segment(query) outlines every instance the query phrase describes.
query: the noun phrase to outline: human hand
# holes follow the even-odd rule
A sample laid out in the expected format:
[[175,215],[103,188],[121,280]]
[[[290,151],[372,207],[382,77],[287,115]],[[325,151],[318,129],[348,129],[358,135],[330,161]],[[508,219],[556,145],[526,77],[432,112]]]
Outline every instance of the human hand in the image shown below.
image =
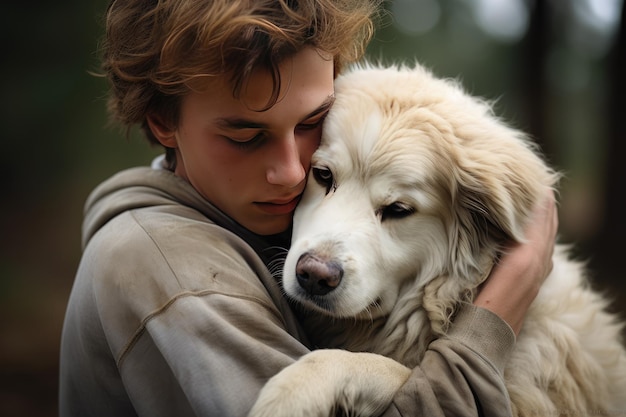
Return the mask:
[[517,335],[521,329],[524,318],[529,306],[535,298],[541,286],[552,270],[552,259],[558,226],[558,218],[554,193],[551,189],[544,200],[534,210],[532,220],[526,230],[526,241],[509,245],[483,285],[483,286],[473,303],[479,307],[486,308],[499,316],[508,323]]

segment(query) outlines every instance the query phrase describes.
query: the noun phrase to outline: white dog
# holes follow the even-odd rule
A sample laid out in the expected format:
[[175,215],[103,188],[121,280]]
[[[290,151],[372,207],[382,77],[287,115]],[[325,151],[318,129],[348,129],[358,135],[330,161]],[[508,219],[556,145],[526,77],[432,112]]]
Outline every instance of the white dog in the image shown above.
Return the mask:
[[[544,163],[526,136],[496,119],[487,103],[465,94],[457,83],[436,78],[421,67],[384,68],[365,65],[352,70],[336,80],[336,102],[328,117],[321,146],[313,157],[310,181],[296,213],[292,246],[285,263],[283,281],[284,291],[305,306],[337,318],[364,319],[376,325],[363,334],[339,340],[328,334],[326,346],[342,348],[314,351],[277,375],[265,386],[251,416],[327,416],[336,406],[345,407],[358,415],[374,415],[387,406],[410,372],[408,367],[418,366],[430,340],[445,332],[457,304],[472,299],[480,282],[488,275],[502,243],[509,239],[521,241],[533,207],[557,181],[557,175]],[[539,411],[544,415],[611,415],[617,411],[626,413],[626,352],[620,341],[621,323],[606,311],[607,301],[588,287],[582,266],[569,260],[564,247],[556,247],[553,269],[531,307],[504,373],[514,412],[521,417]]]

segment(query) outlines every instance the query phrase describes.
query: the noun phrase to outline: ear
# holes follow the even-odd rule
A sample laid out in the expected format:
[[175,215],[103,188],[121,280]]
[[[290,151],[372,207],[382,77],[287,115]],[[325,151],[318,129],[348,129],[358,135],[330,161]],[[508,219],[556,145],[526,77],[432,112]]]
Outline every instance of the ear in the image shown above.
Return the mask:
[[[557,180],[557,174],[544,163],[537,153],[535,146],[521,132],[501,127],[479,138],[467,139],[463,140],[455,165],[454,181],[456,189],[453,193],[455,211],[454,216],[456,224],[452,228],[452,257],[453,265],[458,265],[465,270],[476,268],[481,269],[479,263],[485,263],[493,260],[497,252],[506,241],[524,241],[524,233],[534,207],[545,194],[546,189],[554,186]],[[471,261],[475,265],[467,265]]]
[[170,126],[170,124],[165,122],[161,116],[156,114],[149,114],[146,118],[147,123],[150,130],[154,136],[164,147],[173,148],[177,148],[176,130],[174,126]]

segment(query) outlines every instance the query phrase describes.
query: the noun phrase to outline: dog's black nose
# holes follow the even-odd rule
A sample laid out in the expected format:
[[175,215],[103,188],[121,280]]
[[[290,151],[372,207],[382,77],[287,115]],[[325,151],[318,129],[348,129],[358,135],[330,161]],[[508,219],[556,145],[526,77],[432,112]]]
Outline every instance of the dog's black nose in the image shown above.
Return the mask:
[[311,295],[325,295],[339,286],[344,272],[340,264],[336,262],[321,260],[307,252],[300,257],[296,265],[296,275],[299,285]]

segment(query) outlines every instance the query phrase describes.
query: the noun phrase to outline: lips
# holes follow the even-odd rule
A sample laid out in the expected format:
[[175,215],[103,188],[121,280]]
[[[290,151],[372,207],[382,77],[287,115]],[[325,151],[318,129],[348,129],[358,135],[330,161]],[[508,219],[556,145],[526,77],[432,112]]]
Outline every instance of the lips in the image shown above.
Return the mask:
[[265,212],[269,214],[278,215],[282,215],[292,213],[295,209],[301,197],[300,195],[296,195],[295,197],[283,199],[278,199],[265,202],[256,202],[255,205],[260,209]]

